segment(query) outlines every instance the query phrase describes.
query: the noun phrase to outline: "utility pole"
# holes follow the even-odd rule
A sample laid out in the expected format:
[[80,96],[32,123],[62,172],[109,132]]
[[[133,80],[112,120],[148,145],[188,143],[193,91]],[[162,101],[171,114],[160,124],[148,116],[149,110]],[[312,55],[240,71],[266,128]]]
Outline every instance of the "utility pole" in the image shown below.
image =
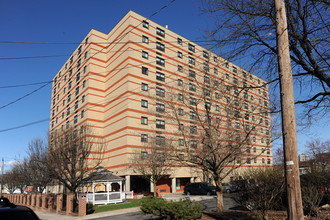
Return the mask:
[[0,199],[2,197],[2,193],[3,179],[4,165],[4,159],[2,156],[2,162],[1,171],[1,175],[0,190]]
[[283,143],[285,164],[285,172],[288,207],[288,220],[303,220],[304,218],[302,205],[302,201],[300,185],[299,169],[297,147],[296,125],[293,86],[293,83],[290,59],[288,35],[286,13],[284,0],[275,0],[276,18],[278,61],[278,65],[280,82],[281,104],[282,123]]

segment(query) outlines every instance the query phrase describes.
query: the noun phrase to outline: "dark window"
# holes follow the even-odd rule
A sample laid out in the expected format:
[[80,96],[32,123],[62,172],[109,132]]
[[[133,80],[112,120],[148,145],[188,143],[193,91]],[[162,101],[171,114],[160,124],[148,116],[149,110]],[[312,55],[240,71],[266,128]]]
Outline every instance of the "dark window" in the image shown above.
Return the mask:
[[164,120],[160,120],[156,119],[156,128],[166,129],[165,128],[165,121]]
[[146,125],[148,124],[148,118],[146,117],[141,116],[141,124]]
[[165,90],[161,88],[157,87],[156,88],[156,95],[164,97],[165,95]]
[[189,77],[195,78],[196,74],[195,71],[189,70]]
[[203,52],[203,57],[208,59],[209,57],[209,56],[208,52],[204,51]]
[[161,81],[165,81],[165,74],[158,72],[156,72],[156,79]]
[[148,101],[147,100],[143,100],[142,98],[141,103],[141,107],[149,108],[148,107]]
[[150,58],[148,56],[148,52],[144,51],[142,51],[142,57],[146,59]]
[[142,36],[142,42],[148,44],[149,42],[149,41],[148,37],[144,36]]
[[156,62],[158,65],[165,66],[165,60],[159,57],[156,57]]
[[165,142],[165,137],[161,136],[156,136],[156,144],[159,145],[163,145]]
[[178,51],[178,56],[179,58],[183,58],[182,52]]
[[149,23],[147,21],[143,21],[143,27],[147,28],[148,30],[149,28]]
[[165,37],[165,31],[159,28],[157,28],[156,31],[157,35],[164,37]]
[[148,75],[148,68],[144,67],[142,67],[142,74]]
[[188,62],[193,65],[195,65],[195,59],[192,57],[188,57]]
[[177,38],[177,43],[181,45],[182,45],[182,39],[181,38]]
[[193,52],[195,52],[195,46],[189,43],[188,45],[188,49]]
[[148,135],[146,134],[141,134],[141,142],[148,142]]
[[189,83],[189,90],[192,91],[196,91],[196,85],[191,83]]
[[165,105],[164,104],[156,103],[156,111],[159,112],[165,112]]
[[144,91],[148,91],[148,84],[142,83],[141,86],[141,90]]
[[156,45],[156,47],[158,50],[165,51],[165,45],[159,42],[157,42]]

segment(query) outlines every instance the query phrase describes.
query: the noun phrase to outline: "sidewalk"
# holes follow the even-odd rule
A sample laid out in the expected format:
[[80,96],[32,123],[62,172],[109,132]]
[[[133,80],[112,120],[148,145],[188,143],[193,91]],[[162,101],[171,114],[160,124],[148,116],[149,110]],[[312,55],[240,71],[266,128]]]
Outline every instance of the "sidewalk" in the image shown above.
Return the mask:
[[64,215],[53,213],[44,212],[36,211],[35,212],[41,220],[78,220],[93,219],[97,218],[106,217],[124,214],[127,213],[138,212],[140,211],[140,207],[134,207],[132,208],[120,209],[116,210],[103,212],[99,213],[92,214],[85,216],[81,217],[77,216],[72,216]]

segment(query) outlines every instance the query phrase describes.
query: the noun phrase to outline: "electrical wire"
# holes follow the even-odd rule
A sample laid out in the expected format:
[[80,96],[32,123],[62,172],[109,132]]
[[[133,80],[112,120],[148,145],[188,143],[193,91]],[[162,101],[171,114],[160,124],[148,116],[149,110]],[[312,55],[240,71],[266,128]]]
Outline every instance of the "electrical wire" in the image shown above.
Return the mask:
[[51,118],[47,118],[45,119],[44,119],[32,122],[25,124],[10,128],[0,130],[0,134],[2,132],[4,132],[17,129],[20,128],[29,126],[33,125],[47,121],[51,120],[49,119]]

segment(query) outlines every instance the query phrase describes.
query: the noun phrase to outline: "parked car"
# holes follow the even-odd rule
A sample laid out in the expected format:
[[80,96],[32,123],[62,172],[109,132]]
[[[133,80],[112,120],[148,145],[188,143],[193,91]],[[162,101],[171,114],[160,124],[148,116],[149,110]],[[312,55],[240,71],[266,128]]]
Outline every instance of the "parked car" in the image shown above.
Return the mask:
[[184,194],[189,195],[215,195],[216,193],[216,188],[215,186],[211,186],[206,183],[201,182],[197,182],[195,183],[189,183],[185,185],[184,190]]
[[1,197],[0,200],[0,219],[3,220],[23,220],[21,219],[28,220],[39,220],[39,218],[33,211],[33,210],[27,207],[23,206],[18,206],[12,203],[10,203],[8,199],[3,197]]
[[223,192],[230,193],[236,192],[238,189],[237,185],[230,183],[222,183],[223,191]]

